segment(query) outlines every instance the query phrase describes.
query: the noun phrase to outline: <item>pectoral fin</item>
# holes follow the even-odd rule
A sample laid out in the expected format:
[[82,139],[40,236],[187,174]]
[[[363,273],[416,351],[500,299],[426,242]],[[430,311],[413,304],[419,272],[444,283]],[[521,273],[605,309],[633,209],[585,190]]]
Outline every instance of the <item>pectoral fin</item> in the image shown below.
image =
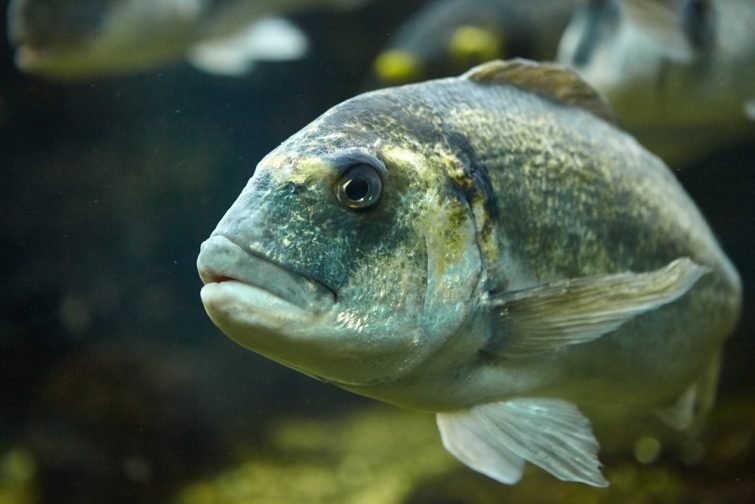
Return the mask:
[[525,460],[549,472],[560,480],[580,482],[599,487],[606,487],[608,483],[601,474],[597,453],[599,446],[593,435],[589,421],[572,403],[556,399],[517,399],[513,400],[476,406],[466,411],[437,414],[437,422],[444,447],[459,460],[470,468],[505,484],[515,484],[521,477]]
[[560,349],[565,346],[592,341],[616,329],[636,316],[672,302],[685,294],[709,269],[696,263],[688,258],[680,258],[661,269],[646,273],[636,273],[628,272],[596,277],[587,277],[554,282],[519,291],[510,291],[492,296],[493,317],[491,335],[483,350],[499,355],[512,357],[523,356]]
[[228,76],[240,76],[250,71],[256,61],[265,60],[281,61],[300,58],[306,53],[308,46],[307,38],[298,28],[284,18],[270,17],[256,22],[239,32],[227,37],[210,40],[194,46],[188,56],[189,62],[201,70],[210,73]]

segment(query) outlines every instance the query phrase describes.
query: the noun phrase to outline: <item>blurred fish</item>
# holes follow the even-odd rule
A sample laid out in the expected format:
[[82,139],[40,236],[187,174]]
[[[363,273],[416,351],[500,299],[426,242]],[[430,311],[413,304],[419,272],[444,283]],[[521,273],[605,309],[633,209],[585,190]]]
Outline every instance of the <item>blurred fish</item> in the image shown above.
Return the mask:
[[755,136],[755,113],[755,3],[751,0],[589,0],[579,7],[563,36],[559,50],[559,60],[576,68],[583,77],[605,95],[625,127],[652,151],[673,163],[690,161],[724,143],[747,136]]
[[379,87],[458,74],[476,64],[499,58],[524,57],[537,60],[551,60],[555,58],[560,36],[567,25],[576,0],[443,0],[428,3],[426,7],[406,22],[391,40],[390,44],[374,61],[370,87]]
[[46,0],[11,0],[8,9],[8,30],[10,42],[16,47],[16,64],[24,72],[57,79],[73,79],[133,72],[177,61],[185,57],[196,67],[209,72],[234,76],[246,73],[258,60],[283,60],[299,58],[307,51],[308,42],[303,33],[289,22],[273,15],[317,8],[346,8],[358,6],[367,0]]
[[684,429],[709,408],[714,394],[720,347],[738,319],[741,293],[739,276],[716,242],[702,215],[664,164],[603,118],[611,115],[598,95],[572,72],[556,65],[517,60],[484,64],[461,76],[370,92],[338,104],[265,157],[239,197],[201,248],[198,260],[204,306],[213,322],[236,342],[285,365],[354,392],[408,408],[435,412],[444,446],[467,466],[509,485],[519,480],[526,460],[561,479],[605,487],[591,425],[576,405],[619,405],[629,409],[656,408],[669,423]]

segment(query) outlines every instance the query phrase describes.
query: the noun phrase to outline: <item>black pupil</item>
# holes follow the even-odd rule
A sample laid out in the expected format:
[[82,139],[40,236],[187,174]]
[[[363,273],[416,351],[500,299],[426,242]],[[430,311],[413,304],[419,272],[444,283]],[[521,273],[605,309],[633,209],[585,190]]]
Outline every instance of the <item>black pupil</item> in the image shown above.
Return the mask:
[[344,188],[345,195],[349,200],[356,201],[360,201],[368,195],[369,191],[369,183],[364,177],[357,176],[346,184]]

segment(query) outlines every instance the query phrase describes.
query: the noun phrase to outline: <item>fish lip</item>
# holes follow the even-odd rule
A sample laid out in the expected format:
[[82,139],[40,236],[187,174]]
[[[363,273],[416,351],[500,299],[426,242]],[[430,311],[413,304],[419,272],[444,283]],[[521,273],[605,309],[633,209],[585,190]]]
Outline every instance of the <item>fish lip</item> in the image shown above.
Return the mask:
[[197,267],[200,278],[205,285],[230,281],[240,282],[265,291],[307,312],[319,313],[327,311],[334,305],[336,297],[335,292],[321,282],[293,272],[284,266],[237,243],[226,235],[215,234],[200,245],[200,253],[197,259]]

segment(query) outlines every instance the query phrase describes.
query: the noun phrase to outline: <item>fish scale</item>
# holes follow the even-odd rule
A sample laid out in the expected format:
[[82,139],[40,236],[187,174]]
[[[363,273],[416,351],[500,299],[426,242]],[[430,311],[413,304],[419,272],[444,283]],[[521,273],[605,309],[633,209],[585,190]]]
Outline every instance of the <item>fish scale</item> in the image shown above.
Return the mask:
[[[339,104],[286,141],[260,162],[251,180],[202,247],[197,263],[203,282],[202,299],[209,316],[224,333],[243,346],[293,368],[360,394],[404,407],[436,413],[443,446],[469,467],[508,485],[519,481],[525,461],[536,464],[560,479],[605,487],[597,457],[598,443],[579,405],[622,407],[655,411],[679,429],[701,420],[711,405],[721,346],[738,319],[741,301],[740,279],[699,212],[667,167],[609,121],[612,115],[598,94],[571,71],[557,65],[516,60],[488,63],[457,77],[366,93]],[[344,203],[338,189],[355,181],[366,186],[372,199]],[[227,243],[248,244],[254,252],[246,271],[242,254],[221,252]],[[285,190],[293,183],[303,186],[301,191]],[[266,256],[275,266],[259,266]],[[290,317],[281,308],[292,303]]]

